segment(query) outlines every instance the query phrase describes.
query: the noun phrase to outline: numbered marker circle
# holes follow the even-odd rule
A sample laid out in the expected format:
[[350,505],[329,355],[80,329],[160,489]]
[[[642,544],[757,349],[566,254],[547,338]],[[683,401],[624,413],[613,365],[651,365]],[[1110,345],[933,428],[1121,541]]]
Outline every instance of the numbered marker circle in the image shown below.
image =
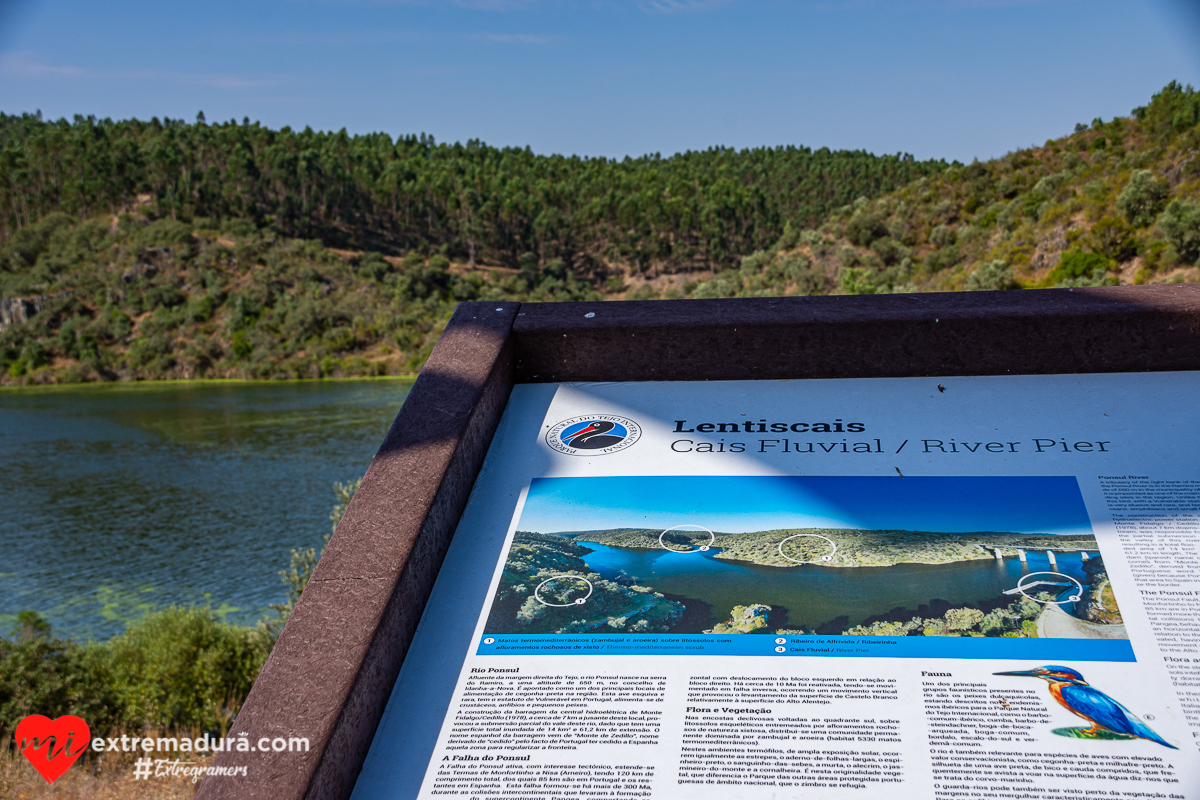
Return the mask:
[[484,644],[493,644],[496,640],[492,637],[488,637],[483,640]]
[[[704,526],[692,524],[683,524],[666,529],[660,533],[658,540],[661,547],[669,552],[678,553],[687,553],[707,551],[715,544],[715,534]],[[683,528],[697,528],[704,531],[710,535],[710,542],[706,545],[690,550],[678,550],[670,548],[664,543],[663,538],[666,533]]]
[[[778,548],[779,555],[789,561],[799,564],[812,564],[831,561],[833,556],[836,552],[836,543],[827,537],[815,534],[797,534],[786,538],[779,543]],[[783,551],[783,545],[787,542],[793,539],[806,537],[822,539],[830,544],[831,549],[829,553],[818,560],[812,561],[797,560],[786,555]]]
[[[1021,578],[1016,587],[1022,595],[1036,602],[1044,604],[1053,604],[1060,605],[1080,601],[1084,591],[1082,584],[1070,576],[1057,572],[1034,572],[1026,575]],[[1058,600],[1042,601],[1028,595],[1025,591],[1026,588],[1034,588],[1028,585],[1026,581],[1040,575],[1044,575],[1057,577],[1066,579],[1078,587],[1078,593],[1071,596],[1066,600]]]
[[786,643],[786,639],[782,637],[775,639],[775,643],[778,645],[782,645]]
[[[550,578],[542,582],[535,588],[534,595],[535,600],[545,606],[550,607],[568,607],[584,604],[594,591],[594,588],[590,581],[580,576],[572,575],[558,575]],[[579,598],[567,603],[557,604],[547,602],[540,597],[539,592],[548,583],[564,579],[568,579],[582,582],[587,585],[588,592],[583,598]]]
[[782,646],[778,646],[774,648],[776,653],[781,653],[785,652],[786,648]]

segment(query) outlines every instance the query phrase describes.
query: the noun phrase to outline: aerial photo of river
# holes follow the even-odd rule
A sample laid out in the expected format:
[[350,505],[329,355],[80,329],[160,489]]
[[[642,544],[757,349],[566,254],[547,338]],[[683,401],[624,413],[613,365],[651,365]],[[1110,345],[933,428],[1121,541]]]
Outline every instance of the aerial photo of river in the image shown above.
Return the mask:
[[989,558],[940,564],[899,564],[887,567],[833,568],[815,565],[777,567],[715,558],[720,550],[686,553],[614,547],[588,542],[580,543],[593,552],[582,557],[585,563],[606,579],[631,579],[683,603],[688,610],[674,632],[698,632],[724,620],[734,606],[761,603],[773,608],[770,628],[816,628],[823,633],[837,633],[875,617],[903,618],[939,616],[950,606],[976,605],[1015,599],[1002,593],[1015,587],[1024,574],[1051,570],[1086,583],[1081,553],[1056,553],[1057,568],[1052,568],[1044,552],[1030,552],[1025,563],[1013,556],[1002,560]]
[[408,378],[293,382],[205,382],[6,389],[0,392],[0,449],[4,478],[0,483],[0,540],[5,544],[0,570],[0,629],[6,634],[18,610],[41,612],[58,635],[102,639],[123,630],[126,622],[147,610],[173,604],[207,604],[232,623],[251,624],[285,594],[277,573],[287,566],[291,548],[319,546],[330,527],[328,513],[336,500],[331,484],[361,477],[412,385]]
[[1124,638],[1123,620],[1075,478],[1070,476],[618,476],[534,479],[507,555],[485,629],[490,633],[787,633],[1034,637],[1046,635],[1045,621],[1052,617],[1054,636],[1069,638]]

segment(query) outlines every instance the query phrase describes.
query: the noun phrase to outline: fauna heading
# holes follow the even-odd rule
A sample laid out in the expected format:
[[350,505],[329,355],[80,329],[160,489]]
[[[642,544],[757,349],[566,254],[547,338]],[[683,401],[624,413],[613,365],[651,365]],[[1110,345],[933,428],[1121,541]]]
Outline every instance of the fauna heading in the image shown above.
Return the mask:
[[703,422],[692,425],[686,420],[675,420],[674,433],[769,433],[783,433],[787,432],[804,433],[860,433],[866,430],[865,424],[857,422],[845,423],[840,418],[830,422],[773,422],[763,419],[756,421],[728,422]]

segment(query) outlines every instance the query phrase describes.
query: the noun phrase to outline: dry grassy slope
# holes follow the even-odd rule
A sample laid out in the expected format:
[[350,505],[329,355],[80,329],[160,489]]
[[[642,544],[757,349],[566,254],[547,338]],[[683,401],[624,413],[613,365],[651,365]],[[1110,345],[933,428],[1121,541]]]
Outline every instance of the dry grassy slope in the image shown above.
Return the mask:
[[[1198,281],[1193,254],[1177,252],[1156,214],[1174,198],[1195,202],[1200,196],[1200,134],[1196,128],[1171,139],[1155,136],[1137,118],[1120,118],[989,162],[953,167],[936,178],[924,178],[874,201],[861,200],[831,216],[817,231],[788,232],[773,249],[744,258],[742,270],[723,273],[686,289],[691,297],[960,290],[980,288],[1030,288],[1039,286]],[[1133,219],[1119,199],[1136,172],[1143,170],[1162,195],[1142,219]],[[1080,264],[1105,267],[1099,275],[1089,268],[1083,278],[1063,273]],[[1084,256],[1062,261],[1063,254],[1074,251]]]
[[[184,775],[163,775],[137,781],[133,776],[137,754],[107,754],[97,757],[83,757],[52,785],[47,783],[23,756],[15,750],[10,741],[0,747],[0,797],[26,800],[188,800],[194,796],[199,785]],[[212,765],[212,755],[179,753],[174,755],[185,765],[196,767]],[[168,753],[154,756],[168,759]]]

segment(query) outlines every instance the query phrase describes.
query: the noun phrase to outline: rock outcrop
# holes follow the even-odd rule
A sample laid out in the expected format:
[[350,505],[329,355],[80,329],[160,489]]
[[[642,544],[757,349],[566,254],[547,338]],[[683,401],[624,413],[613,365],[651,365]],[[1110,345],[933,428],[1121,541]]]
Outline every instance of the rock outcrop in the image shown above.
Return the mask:
[[25,322],[37,313],[42,310],[48,297],[43,295],[33,297],[21,298],[0,298],[0,330],[12,324]]
[[0,330],[14,324],[24,323],[41,311],[50,300],[68,296],[69,292],[62,292],[54,295],[38,295],[30,297],[0,298]]

